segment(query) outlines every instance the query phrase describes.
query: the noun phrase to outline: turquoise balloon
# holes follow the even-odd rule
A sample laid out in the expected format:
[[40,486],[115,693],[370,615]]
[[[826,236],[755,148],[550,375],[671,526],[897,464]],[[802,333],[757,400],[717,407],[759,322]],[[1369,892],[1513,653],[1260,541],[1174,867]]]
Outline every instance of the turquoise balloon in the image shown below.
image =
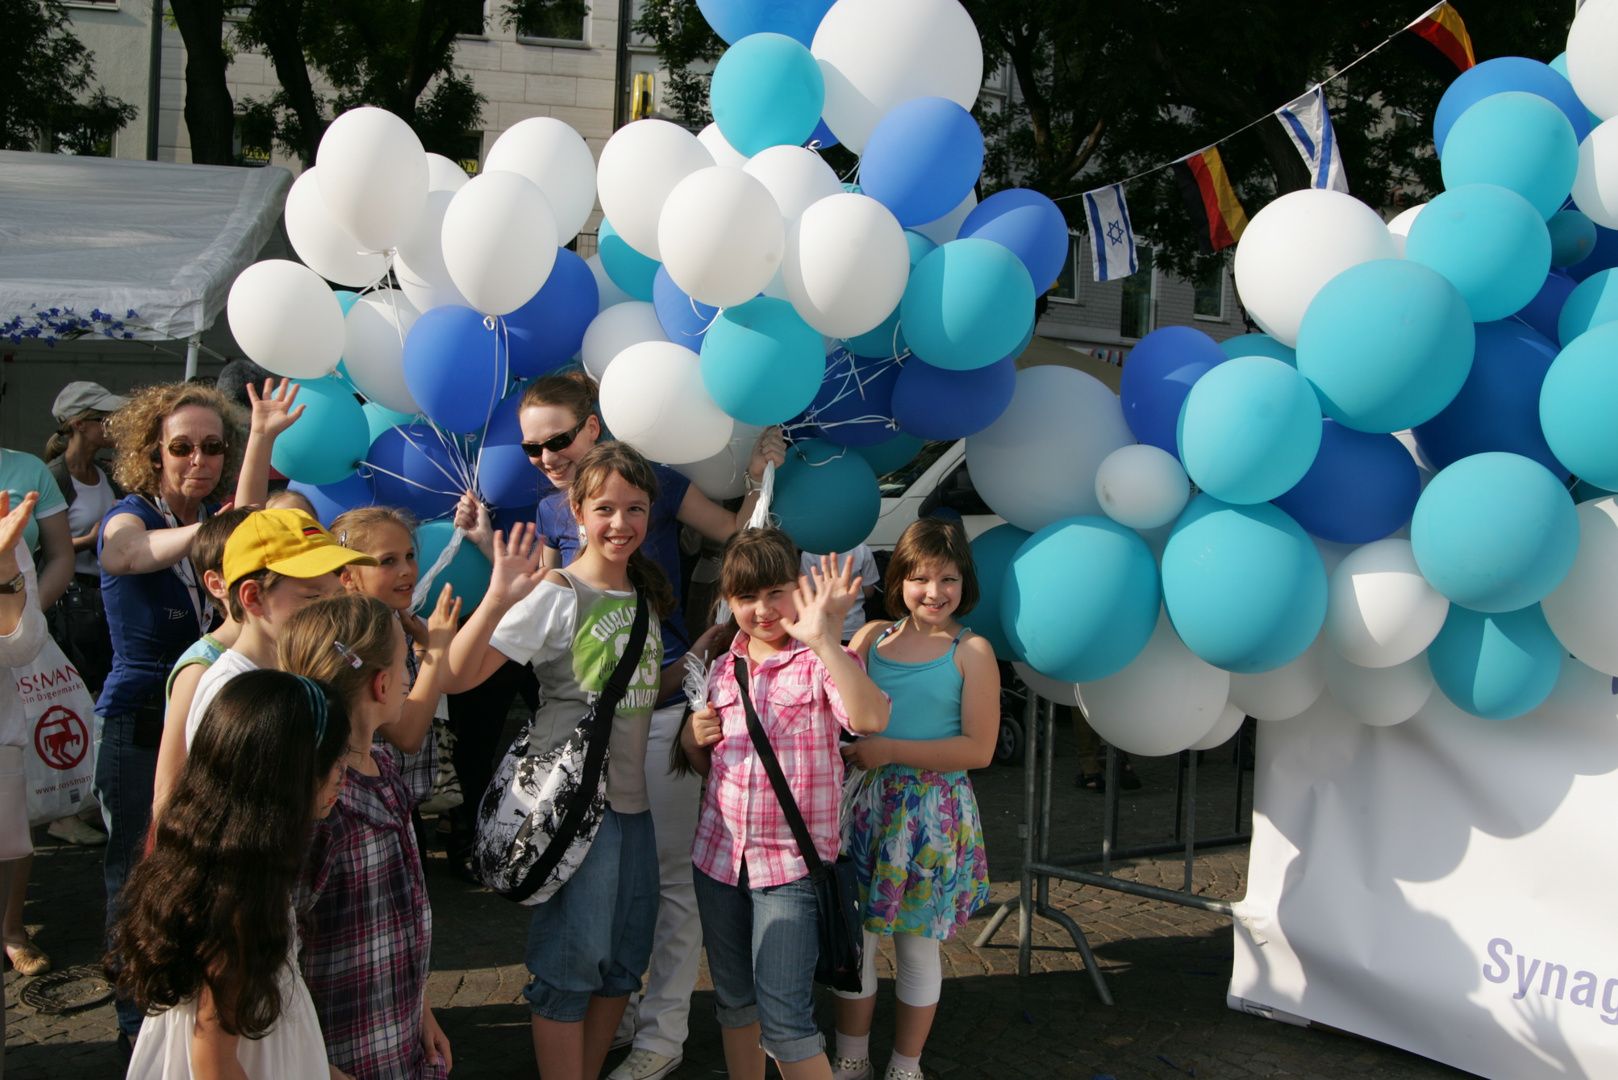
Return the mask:
[[1296,351],[1266,334],[1260,333],[1250,333],[1227,339],[1218,345],[1228,358],[1251,356],[1268,356],[1282,361],[1295,368],[1297,367]]
[[414,422],[416,417],[389,409],[375,402],[367,402],[362,408],[368,428],[368,445],[384,432],[402,424],[407,425]]
[[963,371],[985,366],[1010,355],[1030,329],[1034,319],[1034,286],[1026,268],[1012,251],[992,241],[970,238],[948,242],[923,258],[912,273],[900,304],[900,317],[907,343],[917,356],[936,367]]
[[1572,125],[1559,107],[1540,95],[1521,91],[1509,91],[1488,96],[1466,108],[1451,128],[1444,146],[1441,168],[1445,188],[1451,190],[1472,184],[1493,184],[1512,190],[1531,203],[1543,219],[1549,219],[1565,203],[1578,170],[1579,144]]
[[1162,583],[1165,605],[1179,637],[1194,654],[1211,664],[1237,673],[1258,673],[1281,667],[1300,656],[1313,642],[1323,623],[1327,601],[1327,576],[1316,545],[1293,519],[1274,505],[1230,506],[1205,493],[1195,496],[1174,527],[1162,557]]
[[776,472],[772,512],[782,528],[801,549],[819,555],[849,551],[868,537],[880,514],[881,500],[874,473],[869,463],[857,453],[822,440],[802,440],[790,446],[784,463]]
[[1607,490],[1618,490],[1618,385],[1618,322],[1609,322],[1594,327],[1567,344],[1550,367],[1540,390],[1539,411],[1541,426],[1553,455],[1576,476]]
[[333,294],[338,300],[342,311],[345,316],[360,298],[360,294],[350,290],[333,290]]
[[725,141],[747,158],[774,145],[802,145],[818,127],[825,98],[825,81],[818,64],[805,45],[786,35],[765,32],[750,34],[733,43],[720,57],[710,82],[710,109]]
[[1298,338],[1298,369],[1314,386],[1325,414],[1351,428],[1365,432],[1390,433],[1415,426],[1437,415],[1458,394],[1471,368],[1476,339],[1471,314],[1457,289],[1437,271],[1414,261],[1391,259],[1362,263],[1340,273],[1323,287],[1305,311]]
[[[464,539],[454,557],[435,579],[417,611],[432,611],[445,584],[452,585],[453,595],[462,598],[462,614],[477,607],[488,587],[492,571],[489,561],[471,542]],[[444,520],[428,521],[417,528],[415,537],[418,564],[423,573],[434,563],[447,546],[454,531],[453,522]]]
[[630,246],[616,231],[607,220],[603,219],[598,227],[598,250],[603,268],[611,280],[635,300],[652,302],[654,298],[654,284],[659,263]]
[[1001,606],[1007,577],[1013,559],[1031,534],[1010,524],[1000,524],[978,535],[970,544],[979,590],[979,602],[968,614],[956,616],[960,622],[986,639],[999,659],[1007,661],[1022,660],[1022,656],[1013,648],[1002,621]]
[[1594,499],[1618,494],[1617,492],[1599,487],[1581,479],[1576,482],[1572,490],[1572,496],[1575,503],[1581,503]]
[[[888,317],[877,328],[846,340],[849,351],[859,356],[877,358],[902,356],[908,349],[900,323],[901,305],[897,305]],[[913,230],[907,229],[904,234],[909,249],[910,265],[912,270],[928,255],[939,246],[932,240]]]
[[1501,613],[1483,613],[1452,604],[1443,627],[1428,648],[1428,661],[1438,689],[1459,708],[1482,719],[1508,720],[1533,710],[1549,696],[1557,680],[1564,651],[1548,625],[1538,603],[1518,610]]
[[1598,237],[1595,223],[1578,210],[1569,209],[1556,212],[1547,222],[1547,228],[1552,240],[1552,265],[1561,268],[1576,265],[1593,253]]
[[1532,301],[1543,285],[1551,265],[1551,241],[1543,213],[1516,191],[1493,184],[1474,183],[1449,189],[1431,200],[1412,224],[1406,242],[1406,259],[1435,269],[1451,282],[1465,299],[1475,322],[1495,321],[1509,317]]
[[1179,456],[1189,476],[1199,488],[1225,503],[1244,504],[1267,502],[1284,494],[1300,482],[1313,464],[1323,436],[1320,406],[1308,381],[1284,361],[1266,356],[1242,356],[1212,368],[1192,386],[1183,407],[1178,436]]
[[1075,516],[1054,523],[1033,534],[1017,551],[1004,578],[999,614],[1010,648],[1041,674],[1066,682],[1096,681],[1122,670],[1144,650],[1156,624],[1160,600],[1159,572],[1150,549],[1138,533],[1105,517]]
[[1558,317],[1557,334],[1560,344],[1565,347],[1594,327],[1618,320],[1618,270],[1608,269],[1593,274],[1575,287],[1564,302]]
[[925,445],[925,440],[906,432],[900,432],[891,439],[874,445],[849,447],[867,460],[876,476],[880,478],[899,469],[915,460]]
[[821,336],[798,315],[789,301],[768,297],[757,297],[742,304],[723,309],[704,336],[700,349],[702,378],[711,397],[727,414],[744,423],[765,426],[782,423],[802,413],[815,399],[827,368]]
[[289,479],[316,486],[335,483],[353,474],[368,452],[371,440],[365,413],[348,385],[332,375],[317,380],[296,380],[298,387],[297,405],[305,410],[298,421],[276,438],[271,455],[271,465]]
[[1418,568],[1435,589],[1456,604],[1489,614],[1517,610],[1538,602],[1560,584],[1572,566],[1578,548],[1579,526],[1575,508],[1563,484],[1542,465],[1518,454],[1491,452],[1465,457],[1439,472],[1422,491],[1411,521],[1411,543]]

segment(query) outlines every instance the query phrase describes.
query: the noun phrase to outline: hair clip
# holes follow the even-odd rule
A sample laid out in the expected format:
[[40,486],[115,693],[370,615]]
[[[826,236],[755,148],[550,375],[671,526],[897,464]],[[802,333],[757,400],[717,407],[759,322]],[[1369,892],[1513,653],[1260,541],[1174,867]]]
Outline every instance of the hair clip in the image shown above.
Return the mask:
[[348,532],[347,528],[338,535],[337,541],[339,546],[346,546],[346,543]]
[[363,662],[359,655],[348,646],[339,641],[333,640],[333,646],[350,666],[355,669],[362,667]]

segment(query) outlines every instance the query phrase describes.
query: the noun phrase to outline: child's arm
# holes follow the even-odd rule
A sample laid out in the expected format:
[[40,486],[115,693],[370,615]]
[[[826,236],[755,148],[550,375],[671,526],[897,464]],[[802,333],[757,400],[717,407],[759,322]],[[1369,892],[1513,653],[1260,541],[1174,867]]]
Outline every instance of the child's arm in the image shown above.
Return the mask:
[[305,406],[293,407],[299,385],[283,377],[278,388],[270,378],[265,381],[262,398],[251,382],[246,383],[246,391],[251,402],[251,415],[249,433],[238,478],[234,506],[262,506],[267,499],[271,452],[277,436],[291,426],[304,412]]
[[440,678],[440,691],[446,693],[460,693],[480,685],[504,664],[507,657],[488,643],[506,612],[538,586],[548,572],[540,563],[532,524],[520,523],[513,528],[509,540],[496,531],[493,544],[494,558],[490,581],[483,600],[451,642],[444,655],[444,671]]
[[902,740],[879,736],[864,738],[842,748],[844,759],[861,768],[868,769],[887,764],[897,764],[939,772],[947,772],[986,767],[992,759],[999,727],[999,672],[992,650],[985,638],[975,634],[962,640],[955,651],[963,672],[961,735],[935,740]]
[[207,667],[200,662],[188,664],[175,675],[165,713],[154,782],[152,817],[155,821],[173,790],[187,758],[185,735],[186,722],[196,689]]
[[[664,700],[682,688],[685,670],[684,658],[665,665],[660,677],[659,700]],[[689,648],[687,655],[696,655],[706,666],[714,650],[714,645],[724,630],[724,625],[715,625],[703,633]]]
[[708,777],[711,765],[711,748],[722,737],[722,723],[718,713],[709,703],[703,709],[693,712],[688,723],[681,728],[680,741],[688,762],[701,777]]
[[788,634],[809,646],[824,665],[843,702],[851,730],[862,735],[879,733],[886,728],[890,712],[889,699],[869,677],[859,663],[841,644],[841,632],[844,618],[860,595],[861,579],[853,575],[851,558],[837,570],[837,559],[834,555],[822,557],[820,566],[813,568],[810,576],[801,576],[795,596],[796,619],[781,621]]
[[444,654],[455,634],[462,600],[453,596],[452,586],[445,583],[435,609],[426,622],[426,647],[419,658],[416,681],[404,703],[398,719],[383,725],[378,729],[386,741],[406,754],[419,752],[431,726],[441,693],[439,683]]
[[437,1065],[442,1058],[444,1072],[449,1073],[452,1069],[452,1058],[450,1042],[437,1021],[424,991],[423,1000],[423,1025],[422,1034],[427,1065]]

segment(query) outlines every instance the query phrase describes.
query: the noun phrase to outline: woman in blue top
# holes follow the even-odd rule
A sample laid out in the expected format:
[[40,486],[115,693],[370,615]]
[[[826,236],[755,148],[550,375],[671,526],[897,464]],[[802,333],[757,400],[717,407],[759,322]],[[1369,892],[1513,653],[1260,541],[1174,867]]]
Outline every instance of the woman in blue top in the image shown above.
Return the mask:
[[836,1080],[866,1080],[872,1076],[868,1045],[876,989],[875,960],[879,935],[894,938],[898,999],[894,1051],[883,1080],[922,1080],[919,1061],[939,1000],[942,978],[938,941],[953,935],[988,898],[987,863],[977,805],[965,770],[989,765],[998,735],[1000,674],[988,641],[966,631],[957,618],[975,606],[979,593],[969,544],[959,522],[926,517],[908,527],[896,545],[888,570],[887,606],[900,621],[867,623],[850,646],[864,658],[872,681],[892,698],[891,720],[883,735],[863,738],[843,749],[849,764],[868,771],[850,778],[843,827],[843,850],[853,859],[860,884],[865,934],[865,963],[860,994],[837,993],[837,1051],[833,1064]]

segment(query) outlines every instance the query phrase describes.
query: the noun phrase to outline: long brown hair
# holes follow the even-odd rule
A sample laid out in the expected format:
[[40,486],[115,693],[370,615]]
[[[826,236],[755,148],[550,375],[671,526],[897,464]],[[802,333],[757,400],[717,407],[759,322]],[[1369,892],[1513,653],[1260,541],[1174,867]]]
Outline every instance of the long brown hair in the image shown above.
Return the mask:
[[519,403],[519,411],[531,407],[560,407],[570,412],[576,422],[582,422],[594,413],[598,397],[598,384],[582,370],[540,377],[526,387]]
[[[646,493],[649,503],[655,503],[660,492],[656,475],[647,459],[627,443],[605,440],[597,444],[578,461],[568,495],[570,507],[577,522],[584,502],[601,490],[610,477],[616,475]],[[665,618],[675,610],[676,600],[667,575],[657,563],[638,548],[630,555],[627,568],[631,583],[651,598],[660,617]]]
[[217,389],[198,383],[183,382],[153,385],[135,390],[125,406],[106,419],[107,433],[117,447],[113,479],[126,491],[154,495],[158,493],[161,474],[161,445],[165,421],[178,409],[188,405],[198,405],[212,410],[221,417],[226,454],[214,492],[232,490],[241,464],[246,430],[242,410]]
[[895,546],[886,575],[885,604],[887,612],[898,620],[910,614],[904,603],[903,583],[920,567],[953,563],[961,576],[961,598],[953,614],[956,619],[967,614],[977,605],[980,594],[971,548],[960,522],[934,517],[920,518],[905,529]]

